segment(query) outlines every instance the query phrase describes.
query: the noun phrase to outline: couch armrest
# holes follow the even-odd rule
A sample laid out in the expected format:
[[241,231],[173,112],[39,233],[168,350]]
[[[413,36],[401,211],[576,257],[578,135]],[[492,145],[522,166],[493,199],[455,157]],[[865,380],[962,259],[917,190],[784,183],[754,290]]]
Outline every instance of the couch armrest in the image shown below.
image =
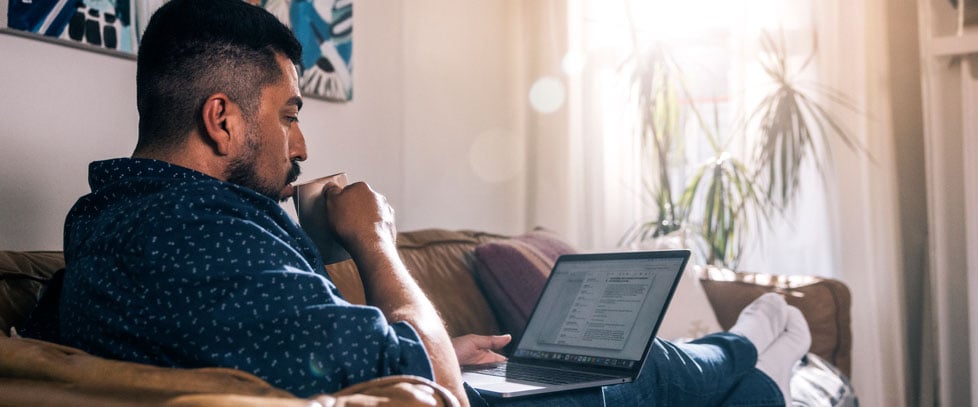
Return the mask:
[[145,406],[168,405],[191,406],[309,406],[314,399],[322,405],[363,406],[457,406],[457,401],[446,389],[426,379],[413,376],[390,376],[353,385],[332,395],[320,395],[305,399],[297,398],[289,393],[273,387],[256,376],[237,370],[222,368],[182,369],[158,367],[136,363],[110,360],[91,355],[77,349],[36,340],[0,336],[0,402],[0,406],[30,405],[35,406]]
[[30,252],[0,251],[0,333],[9,333],[10,327],[20,325],[26,318],[35,305],[42,290],[55,271],[64,267],[64,260],[61,252]]
[[756,298],[767,292],[778,292],[784,294],[788,303],[799,308],[808,322],[812,335],[812,345],[810,351],[828,361],[849,376],[851,367],[851,296],[848,287],[842,282],[835,279],[811,276],[788,276],[741,272],[711,267],[698,270],[699,278],[721,326],[727,330],[735,323],[740,311]]

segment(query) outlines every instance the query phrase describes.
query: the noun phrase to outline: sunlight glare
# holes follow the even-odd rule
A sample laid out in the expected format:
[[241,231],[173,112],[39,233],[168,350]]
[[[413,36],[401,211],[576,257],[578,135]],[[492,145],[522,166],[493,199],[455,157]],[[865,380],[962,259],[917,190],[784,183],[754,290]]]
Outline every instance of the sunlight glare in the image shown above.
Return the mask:
[[[661,41],[666,42],[700,36],[705,33],[717,30],[724,30],[747,23],[751,26],[757,26],[769,29],[784,24],[783,18],[785,5],[779,0],[710,0],[688,1],[662,0],[626,0],[618,6],[609,6],[610,2],[593,0],[589,3],[591,13],[600,8],[601,12],[594,13],[595,20],[609,26],[628,27],[630,21],[635,27],[637,39],[642,43]],[[620,39],[631,42],[629,38],[623,38],[618,34]],[[616,12],[612,12],[606,8],[617,8]]]
[[562,71],[568,75],[579,75],[583,71],[586,60],[585,56],[582,52],[576,51],[570,51],[563,56],[561,63]]
[[560,79],[550,76],[546,76],[535,81],[531,87],[529,94],[529,101],[534,110],[544,114],[555,112],[563,106],[565,99],[566,93],[564,85]]

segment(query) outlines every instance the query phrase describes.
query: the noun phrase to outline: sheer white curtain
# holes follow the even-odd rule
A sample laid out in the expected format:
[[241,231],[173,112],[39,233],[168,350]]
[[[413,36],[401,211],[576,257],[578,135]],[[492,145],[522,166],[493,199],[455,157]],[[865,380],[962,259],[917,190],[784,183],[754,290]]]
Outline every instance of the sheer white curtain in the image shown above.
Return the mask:
[[[758,64],[762,29],[784,38],[791,66],[797,68],[812,51],[813,32],[818,37],[815,63],[804,72],[804,78],[846,92],[862,113],[855,115],[836,109],[849,131],[873,153],[873,162],[833,141],[833,160],[823,184],[812,169],[808,167],[795,208],[763,233],[763,244],[748,246],[739,269],[759,272],[828,275],[845,281],[853,292],[853,381],[864,405],[904,405],[906,343],[903,317],[908,306],[904,301],[901,251],[891,98],[892,85],[884,81],[893,69],[885,51],[895,46],[887,35],[886,0],[709,0],[690,2],[663,0],[626,1],[590,0],[550,0],[537,3],[536,12],[566,18],[563,22],[546,19],[538,26],[524,24],[546,52],[528,54],[527,81],[544,74],[564,77],[568,92],[565,109],[548,115],[528,115],[531,162],[529,224],[551,227],[583,249],[612,248],[633,223],[654,218],[655,208],[644,189],[634,107],[628,102],[626,60],[634,45],[643,46],[650,41],[664,41],[683,63],[694,101],[705,105],[709,114],[716,105],[722,127],[732,127],[738,116],[750,111],[770,84]],[[686,157],[692,163],[709,156],[708,148],[692,129],[687,136]],[[750,140],[736,140],[731,152],[742,155]],[[629,21],[637,28],[633,37]]]

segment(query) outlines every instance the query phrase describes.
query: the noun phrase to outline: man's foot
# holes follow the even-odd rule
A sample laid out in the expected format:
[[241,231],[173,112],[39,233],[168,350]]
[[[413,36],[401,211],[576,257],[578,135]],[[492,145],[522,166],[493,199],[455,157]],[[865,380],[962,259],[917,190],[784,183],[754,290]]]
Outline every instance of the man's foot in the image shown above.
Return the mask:
[[761,355],[784,331],[788,320],[788,306],[783,297],[775,293],[766,293],[756,299],[741,312],[735,324],[728,332],[743,336],[750,340],[757,350],[757,354]]
[[792,306],[787,306],[787,322],[784,332],[774,340],[758,358],[756,367],[774,380],[784,395],[787,407],[791,405],[790,381],[794,366],[809,350],[811,343],[811,336],[807,322],[799,309]]

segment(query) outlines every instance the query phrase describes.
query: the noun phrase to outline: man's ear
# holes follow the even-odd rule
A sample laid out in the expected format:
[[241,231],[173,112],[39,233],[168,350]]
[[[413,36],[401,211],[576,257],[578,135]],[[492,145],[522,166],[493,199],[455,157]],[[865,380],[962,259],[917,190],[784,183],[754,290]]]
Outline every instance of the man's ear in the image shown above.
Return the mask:
[[244,128],[240,125],[243,117],[239,106],[235,103],[224,93],[216,93],[206,98],[201,112],[203,121],[203,128],[206,133],[202,135],[213,146],[217,154],[223,156],[230,155],[236,142],[235,137],[243,137]]

